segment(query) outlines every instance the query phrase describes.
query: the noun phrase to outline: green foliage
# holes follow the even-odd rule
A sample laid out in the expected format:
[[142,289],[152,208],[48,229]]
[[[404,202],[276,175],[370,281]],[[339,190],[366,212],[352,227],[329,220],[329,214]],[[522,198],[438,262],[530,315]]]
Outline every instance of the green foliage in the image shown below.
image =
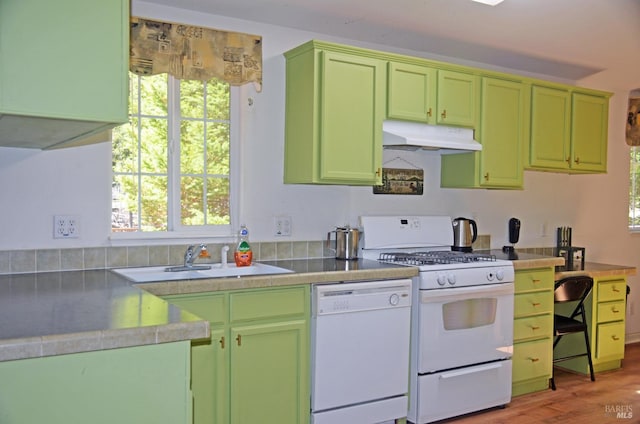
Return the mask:
[[215,80],[207,82],[180,80],[180,93],[179,148],[173,148],[179,155],[180,173],[172,173],[169,164],[169,133],[168,78],[165,74],[141,77],[130,74],[130,122],[115,129],[113,133],[113,231],[168,231],[168,191],[172,177],[179,178],[181,225],[222,225],[230,223],[229,202],[229,163],[230,141],[229,119],[230,91],[227,83]]

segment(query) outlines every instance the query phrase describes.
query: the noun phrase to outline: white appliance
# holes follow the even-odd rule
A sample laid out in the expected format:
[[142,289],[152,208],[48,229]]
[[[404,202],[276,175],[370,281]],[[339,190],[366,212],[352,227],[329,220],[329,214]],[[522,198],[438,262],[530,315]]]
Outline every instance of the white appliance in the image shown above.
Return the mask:
[[482,144],[478,142],[474,139],[474,129],[454,127],[439,125],[431,125],[413,122],[390,120],[385,120],[383,123],[383,145],[386,149],[407,150],[420,150],[418,149],[438,151],[441,154],[463,153],[482,150]]
[[314,285],[312,300],[312,375],[311,408],[312,424],[387,423],[406,416],[408,407],[410,338],[412,283],[410,279]]
[[419,267],[419,276],[414,278],[411,341],[409,422],[423,424],[507,404],[511,399],[513,337],[514,271],[511,261],[497,260],[493,255],[452,251],[453,231],[451,218],[446,216],[363,216],[360,221],[364,234],[362,246],[362,258]]

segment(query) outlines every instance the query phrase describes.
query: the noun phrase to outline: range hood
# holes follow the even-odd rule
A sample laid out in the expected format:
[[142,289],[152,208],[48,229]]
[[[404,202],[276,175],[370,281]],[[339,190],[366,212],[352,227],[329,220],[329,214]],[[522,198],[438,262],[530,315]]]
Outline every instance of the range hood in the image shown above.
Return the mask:
[[473,138],[474,134],[473,129],[436,125],[431,125],[412,122],[389,120],[383,121],[383,147],[387,149],[410,150],[434,150],[441,154],[464,153],[482,150],[482,145]]

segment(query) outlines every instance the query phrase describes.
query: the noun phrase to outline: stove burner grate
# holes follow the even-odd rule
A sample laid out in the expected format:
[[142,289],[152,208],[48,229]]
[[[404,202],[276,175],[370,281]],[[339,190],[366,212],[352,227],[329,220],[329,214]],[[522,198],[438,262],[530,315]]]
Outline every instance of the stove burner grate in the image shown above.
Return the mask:
[[403,252],[381,253],[379,257],[380,262],[419,266],[424,265],[452,264],[459,263],[492,262],[496,261],[495,255],[452,251],[429,251],[427,252],[413,252],[409,253]]

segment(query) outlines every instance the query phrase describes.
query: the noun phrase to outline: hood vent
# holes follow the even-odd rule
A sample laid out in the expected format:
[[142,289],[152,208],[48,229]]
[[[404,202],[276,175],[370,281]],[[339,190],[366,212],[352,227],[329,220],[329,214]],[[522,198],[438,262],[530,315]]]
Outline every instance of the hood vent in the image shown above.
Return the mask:
[[430,125],[403,121],[387,120],[383,122],[383,147],[387,149],[410,150],[436,150],[442,154],[463,153],[482,150],[482,145],[473,138],[474,133],[473,129],[453,127],[437,125]]

